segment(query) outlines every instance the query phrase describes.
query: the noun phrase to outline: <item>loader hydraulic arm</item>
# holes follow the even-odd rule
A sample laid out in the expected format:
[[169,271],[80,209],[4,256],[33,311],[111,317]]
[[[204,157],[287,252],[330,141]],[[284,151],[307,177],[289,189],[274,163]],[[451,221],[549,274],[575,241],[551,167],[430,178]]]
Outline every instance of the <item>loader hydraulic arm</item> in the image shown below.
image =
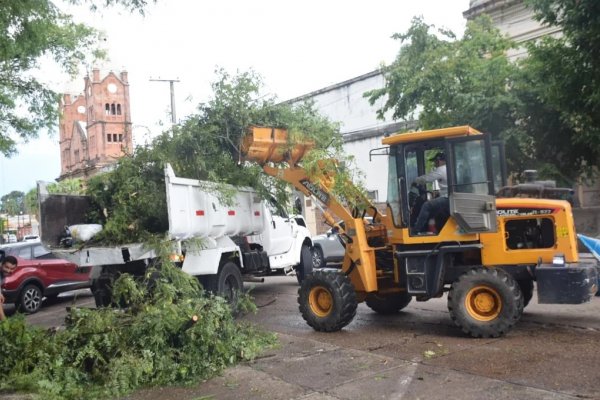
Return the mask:
[[[329,225],[336,225],[332,213],[345,222],[345,235],[348,239],[345,258],[342,269],[349,275],[356,271],[361,277],[350,275],[353,282],[359,291],[370,292],[378,290],[375,263],[375,249],[368,244],[368,237],[375,235],[381,236],[386,234],[385,226],[378,224],[365,226],[364,217],[370,214],[375,222],[379,212],[362,193],[350,182],[344,182],[348,193],[347,198],[352,201],[342,201],[332,193],[336,178],[337,161],[332,159],[317,161],[320,173],[318,178],[311,178],[305,169],[298,164],[307,152],[314,146],[313,142],[289,144],[286,130],[281,129],[260,127],[252,127],[244,138],[241,148],[242,157],[245,161],[258,162],[267,174],[290,183],[305,195],[314,197],[325,206],[324,217]],[[272,166],[276,163],[282,163],[281,167]]]

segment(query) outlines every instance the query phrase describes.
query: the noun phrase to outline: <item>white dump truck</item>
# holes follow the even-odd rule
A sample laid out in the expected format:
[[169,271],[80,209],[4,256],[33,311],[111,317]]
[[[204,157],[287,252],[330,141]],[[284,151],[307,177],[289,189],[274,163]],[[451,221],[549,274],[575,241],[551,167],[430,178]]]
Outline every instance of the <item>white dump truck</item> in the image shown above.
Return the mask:
[[[299,216],[289,216],[273,202],[262,200],[255,191],[249,188],[228,188],[227,192],[234,194],[229,200],[220,200],[214,183],[176,177],[170,165],[165,166],[166,199],[169,224],[168,237],[173,240],[177,264],[185,272],[197,277],[206,289],[229,299],[243,287],[243,281],[262,281],[264,276],[278,272],[288,274],[295,272],[300,282],[312,269],[312,240],[303,218]],[[70,248],[64,248],[64,227],[81,227],[90,204],[89,198],[82,196],[49,194],[42,183],[38,183],[41,237],[44,244],[58,256],[84,266],[92,266],[92,287],[98,306],[107,305],[111,302],[111,284],[118,275],[125,272],[141,276],[156,257],[154,251],[141,243],[129,243],[111,247],[89,246],[75,242]]]

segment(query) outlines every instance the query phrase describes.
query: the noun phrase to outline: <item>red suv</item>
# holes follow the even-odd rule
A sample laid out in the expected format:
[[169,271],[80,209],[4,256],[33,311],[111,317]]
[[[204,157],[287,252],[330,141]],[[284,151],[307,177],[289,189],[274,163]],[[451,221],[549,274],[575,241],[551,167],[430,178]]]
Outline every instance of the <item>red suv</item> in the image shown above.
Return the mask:
[[15,256],[18,261],[18,266],[12,274],[5,277],[1,288],[7,303],[14,303],[19,310],[26,313],[36,313],[41,306],[43,297],[49,298],[56,297],[63,292],[83,288],[90,287],[90,267],[81,268],[75,264],[66,260],[57,258],[39,242],[29,242],[27,243],[18,243],[0,246],[0,262],[7,255]]

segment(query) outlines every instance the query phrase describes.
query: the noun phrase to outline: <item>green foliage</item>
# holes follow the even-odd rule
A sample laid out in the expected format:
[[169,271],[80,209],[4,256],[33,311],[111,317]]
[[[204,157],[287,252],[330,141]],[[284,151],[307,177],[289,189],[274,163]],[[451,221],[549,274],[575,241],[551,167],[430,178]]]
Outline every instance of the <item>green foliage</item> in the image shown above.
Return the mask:
[[0,1],[0,49],[0,142],[0,153],[9,156],[16,152],[16,135],[26,140],[37,136],[40,129],[54,126],[58,117],[58,94],[45,87],[31,72],[39,68],[39,59],[43,56],[49,56],[68,73],[73,74],[77,72],[77,68],[86,57],[85,50],[91,47],[98,37],[92,29],[80,24],[74,23],[69,16],[62,13],[51,1],[25,0]]
[[562,29],[562,38],[547,37],[527,46],[529,56],[519,62],[509,62],[506,53],[516,45],[503,37],[486,16],[468,22],[464,36],[460,39],[448,31],[434,31],[434,27],[416,18],[408,32],[393,36],[401,41],[400,53],[394,63],[384,68],[386,83],[384,88],[367,93],[371,104],[386,95],[386,102],[378,112],[380,117],[392,110],[394,118],[407,120],[418,118],[419,128],[428,129],[468,124],[506,142],[508,168],[510,173],[519,173],[526,169],[538,169],[545,179],[556,179],[561,185],[570,185],[582,175],[587,178],[594,178],[600,164],[600,84],[597,72],[600,68],[600,42],[593,39],[600,37],[600,4],[596,1],[528,0],[540,21]]
[[17,215],[25,211],[25,193],[18,191],[13,191],[5,195],[0,198],[0,211],[9,215]]
[[463,37],[459,39],[451,31],[437,30],[418,18],[414,19],[412,25],[406,33],[393,35],[401,42],[400,51],[395,61],[384,69],[386,83],[384,88],[366,93],[371,104],[387,95],[386,102],[378,112],[381,119],[387,111],[392,110],[394,118],[406,120],[417,119],[420,129],[433,129],[451,126],[470,125],[479,130],[490,133],[497,139],[504,139],[507,143],[507,152],[510,171],[521,171],[528,162],[527,141],[516,125],[516,111],[519,106],[519,100],[511,90],[513,80],[519,76],[518,67],[507,59],[506,52],[515,45],[499,33],[488,16],[483,16],[468,23]]
[[600,3],[592,0],[570,1],[544,0],[528,0],[529,5],[533,7],[539,20],[543,23],[560,28],[563,35],[559,38],[547,37],[537,43],[531,43],[528,47],[529,56],[523,63],[524,76],[519,88],[525,106],[521,115],[524,121],[523,128],[536,141],[536,157],[546,164],[545,168],[552,168],[557,179],[572,181],[581,174],[588,178],[594,178],[598,173],[597,168],[600,164],[600,78],[597,72],[600,68],[600,13]]
[[[3,361],[0,365],[0,390],[32,392],[45,399],[101,399],[122,396],[140,387],[179,384],[192,384],[211,377],[240,360],[252,359],[265,347],[275,344],[275,336],[258,331],[254,327],[234,320],[229,307],[222,298],[205,295],[196,279],[166,263],[149,272],[144,280],[138,282],[128,275],[122,275],[115,283],[115,301],[128,306],[124,309],[72,309],[68,315],[66,329],[50,332],[27,326],[23,317],[19,316],[0,322],[0,355]],[[192,320],[194,316],[198,317],[197,323]]]
[[86,192],[85,185],[83,179],[79,178],[74,178],[72,179],[68,179],[57,182],[49,183],[47,186],[48,193],[57,194],[69,194],[82,195]]
[[214,93],[210,101],[199,106],[196,114],[190,116],[178,126],[154,139],[150,146],[136,149],[133,155],[120,159],[114,171],[93,178],[89,181],[88,190],[95,204],[95,212],[90,217],[90,221],[102,223],[105,227],[97,240],[111,243],[128,242],[145,239],[150,234],[163,234],[168,228],[163,168],[167,162],[171,164],[177,176],[213,182],[224,201],[231,197],[233,191],[224,184],[253,187],[263,198],[274,197],[283,208],[288,208],[289,192],[286,184],[282,180],[268,178],[258,165],[240,164],[239,146],[250,125],[258,125],[287,128],[297,140],[301,132],[316,143],[319,149],[314,152],[314,160],[334,156],[341,159],[342,140],[337,126],[318,114],[312,104],[304,104],[296,107],[286,104],[276,104],[275,99],[261,94],[261,78],[252,71],[240,73],[233,76],[222,70],[217,70],[217,80],[212,85]]

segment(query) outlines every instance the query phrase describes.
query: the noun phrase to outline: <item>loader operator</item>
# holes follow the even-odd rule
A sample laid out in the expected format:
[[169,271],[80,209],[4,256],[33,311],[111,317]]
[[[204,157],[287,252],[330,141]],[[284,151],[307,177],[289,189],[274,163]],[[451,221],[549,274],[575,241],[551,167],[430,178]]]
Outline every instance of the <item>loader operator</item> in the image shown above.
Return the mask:
[[423,184],[437,182],[439,186],[439,196],[425,202],[421,208],[414,226],[413,232],[417,234],[427,232],[427,227],[430,219],[439,216],[446,218],[449,214],[449,206],[447,176],[445,154],[439,151],[429,160],[434,162],[435,168],[432,172],[420,176],[415,179],[415,184]]

